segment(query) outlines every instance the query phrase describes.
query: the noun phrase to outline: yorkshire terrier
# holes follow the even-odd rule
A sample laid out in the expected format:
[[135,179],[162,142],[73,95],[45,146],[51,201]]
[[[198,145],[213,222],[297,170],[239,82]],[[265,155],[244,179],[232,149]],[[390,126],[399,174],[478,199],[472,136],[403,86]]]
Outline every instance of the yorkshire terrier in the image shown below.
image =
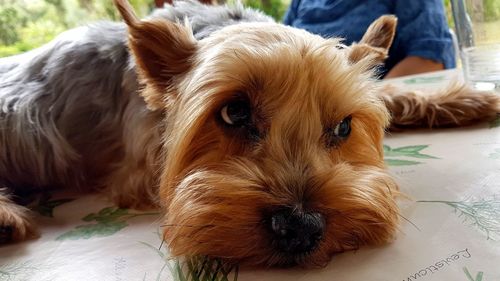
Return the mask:
[[0,225],[5,241],[20,241],[36,236],[35,224],[26,208],[15,203],[16,195],[27,191],[58,187],[103,189],[118,206],[130,208],[161,207],[164,212],[164,238],[174,256],[210,256],[252,265],[324,265],[336,253],[391,241],[398,228],[398,187],[384,165],[382,142],[386,127],[438,127],[459,126],[493,117],[499,109],[499,98],[492,93],[478,93],[464,86],[455,86],[432,94],[412,92],[380,84],[376,80],[376,65],[385,60],[395,32],[396,18],[384,15],[373,23],[359,43],[347,47],[337,38],[328,39],[276,23],[261,13],[240,7],[205,6],[191,1],[177,3],[159,10],[146,20],[139,20],[126,0],[114,0],[126,24],[103,23],[66,32],[49,44],[28,53],[0,60],[0,185]]

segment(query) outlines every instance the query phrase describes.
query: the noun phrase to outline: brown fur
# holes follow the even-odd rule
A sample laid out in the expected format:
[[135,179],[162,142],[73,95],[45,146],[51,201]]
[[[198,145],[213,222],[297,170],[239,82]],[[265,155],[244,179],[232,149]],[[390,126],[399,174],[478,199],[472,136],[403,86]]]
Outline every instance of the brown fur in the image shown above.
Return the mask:
[[34,238],[38,236],[38,232],[36,230],[35,225],[32,219],[28,214],[27,209],[14,203],[7,196],[0,194],[0,226],[10,226],[7,228],[1,230],[5,233],[0,233],[0,243],[11,242],[15,242],[22,241],[27,239]]
[[376,63],[382,63],[387,58],[389,49],[392,44],[395,35],[397,23],[397,18],[394,16],[387,15],[381,17],[372,24],[371,24],[359,43],[352,44],[350,53],[349,54],[349,60],[354,63],[356,63],[363,59],[371,58]]
[[[160,185],[160,198],[165,211],[165,238],[173,255],[210,255],[252,264],[280,265],[295,263],[306,265],[324,265],[332,253],[355,249],[362,245],[384,243],[394,236],[398,222],[398,209],[395,202],[398,187],[384,169],[382,140],[389,115],[375,93],[376,85],[369,77],[374,60],[368,59],[352,63],[345,59],[351,50],[339,50],[340,42],[334,39],[326,40],[302,31],[274,24],[245,24],[227,28],[200,42],[193,42],[190,34],[172,23],[149,22],[140,25],[129,19],[131,11],[123,12],[133,34],[130,43],[139,65],[146,68],[153,63],[168,65],[170,60],[137,52],[136,42],[145,42],[156,29],[172,34],[160,36],[156,44],[167,47],[172,39],[189,44],[184,47],[194,53],[171,53],[191,66],[181,66],[182,72],[175,81],[168,79],[168,91],[156,87],[148,90],[148,95],[156,101],[164,101],[163,108],[169,113],[164,159],[168,159],[161,176]],[[299,209],[319,211],[326,216],[328,228],[319,249],[310,254],[301,256],[287,256],[275,251],[263,218],[265,214],[281,206],[295,206]],[[257,143],[237,132],[230,132],[215,118],[222,106],[241,95],[248,97],[255,111],[254,118],[262,137]],[[330,149],[325,147],[324,129],[333,126],[349,115],[353,117],[353,133],[345,143]],[[145,81],[152,81],[156,73],[142,69]],[[392,22],[383,18],[384,25]],[[177,72],[178,67],[175,63],[172,68]],[[156,46],[142,46],[146,49]]]
[[[129,44],[138,68],[139,79],[146,86],[141,94],[151,112],[137,96],[127,100],[120,121],[123,127],[116,150],[122,157],[112,163],[100,163],[110,171],[101,183],[120,206],[141,207],[153,204],[156,194],[164,213],[164,238],[174,256],[206,255],[254,265],[281,265],[298,264],[306,266],[325,265],[333,254],[367,245],[379,245],[392,240],[398,228],[399,218],[396,200],[400,195],[397,185],[384,165],[382,141],[392,113],[396,125],[442,126],[461,125],[490,116],[498,109],[498,98],[492,95],[473,95],[463,88],[454,88],[431,98],[405,93],[381,85],[374,79],[373,67],[385,58],[394,35],[396,21],[394,17],[383,17],[372,24],[360,43],[349,47],[343,46],[338,39],[325,39],[300,30],[273,23],[244,23],[227,27],[202,40],[195,40],[188,25],[158,20],[138,20],[126,0],[114,0],[129,27]],[[267,220],[269,214],[285,206],[299,213],[312,212],[323,215],[325,222],[325,232],[317,248],[303,254],[286,254],[277,250]],[[220,117],[222,108],[230,102],[242,99],[249,102],[251,110],[251,127],[236,128],[225,125]],[[15,225],[17,233],[30,233],[32,223],[19,208],[5,197],[0,197],[6,209],[0,209],[0,225]],[[350,137],[331,144],[328,132],[350,115],[352,120]]]
[[[182,59],[191,64],[178,80],[168,86],[172,92],[160,91],[147,93],[161,100],[167,95],[170,100],[162,106],[169,114],[165,148],[168,163],[163,170],[160,182],[160,199],[166,213],[164,237],[173,255],[208,255],[251,264],[280,265],[295,263],[306,265],[324,265],[333,253],[354,249],[362,245],[376,245],[392,240],[398,225],[398,208],[395,201],[399,194],[397,185],[387,173],[383,162],[382,141],[385,127],[389,124],[389,115],[379,97],[384,96],[385,90],[370,79],[372,66],[384,60],[394,35],[396,21],[394,17],[383,17],[372,25],[359,44],[343,50],[336,39],[326,40],[302,31],[274,24],[244,24],[227,28],[200,42],[192,42],[190,34],[169,28],[176,40],[193,44],[185,48],[195,51],[189,56],[181,55]],[[325,236],[318,249],[305,255],[288,256],[276,251],[263,219],[265,215],[280,206],[293,206],[297,209],[318,212],[326,216],[327,228]],[[254,110],[253,117],[261,137],[258,142],[246,138],[241,133],[229,132],[215,118],[225,103],[242,96],[249,99]],[[348,140],[334,148],[328,149],[324,147],[324,130],[349,115],[353,117],[352,133]],[[136,51],[136,60],[145,60],[139,65],[148,65],[149,56],[142,57]],[[148,29],[137,30],[137,37],[147,33]],[[168,40],[160,43],[167,46]]]
[[469,125],[494,118],[500,110],[500,99],[499,95],[492,92],[487,92],[475,90],[458,82],[456,82],[443,89],[429,93],[423,90],[417,91],[406,90],[389,85],[384,86],[379,93],[392,115],[391,124],[392,129],[400,128],[423,127],[431,128],[444,127],[453,127]]
[[194,55],[196,48],[196,41],[188,25],[184,26],[177,24],[172,24],[163,20],[155,19],[147,21],[141,21],[136,16],[128,2],[117,1],[116,5],[129,27],[129,45],[132,52],[135,56],[142,59],[137,60],[139,76],[139,78],[146,87],[141,94],[144,98],[150,109],[155,110],[161,107],[165,100],[169,98],[169,93],[161,96],[154,94],[158,92],[168,92],[169,85],[173,84],[177,78],[186,72],[190,66],[189,58]]

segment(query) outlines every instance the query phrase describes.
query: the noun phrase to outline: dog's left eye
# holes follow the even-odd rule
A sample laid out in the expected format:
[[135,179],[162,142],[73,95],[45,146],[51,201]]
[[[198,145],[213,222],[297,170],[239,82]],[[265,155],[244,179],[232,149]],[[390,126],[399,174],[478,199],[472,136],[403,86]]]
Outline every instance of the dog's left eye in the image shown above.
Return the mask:
[[351,117],[348,117],[344,119],[334,128],[333,132],[334,134],[335,135],[341,138],[345,138],[348,137],[351,131]]
[[326,140],[328,148],[329,147],[337,145],[339,142],[345,139],[350,135],[351,131],[351,116],[349,116],[345,118],[334,127],[327,129],[325,132]]
[[227,104],[221,109],[220,114],[221,119],[228,125],[232,126],[239,127],[246,125],[250,122],[251,115],[251,111],[250,106],[247,102],[243,101],[232,101]]

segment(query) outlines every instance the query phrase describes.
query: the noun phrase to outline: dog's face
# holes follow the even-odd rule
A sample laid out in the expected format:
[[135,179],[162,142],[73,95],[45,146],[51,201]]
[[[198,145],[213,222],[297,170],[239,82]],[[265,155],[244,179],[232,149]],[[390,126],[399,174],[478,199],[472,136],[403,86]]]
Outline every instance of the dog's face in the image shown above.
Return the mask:
[[303,31],[276,24],[243,24],[228,27],[201,41],[195,41],[187,28],[173,23],[136,20],[124,4],[118,4],[130,28],[130,44],[146,87],[143,94],[149,106],[166,112],[167,131],[160,194],[162,204],[166,209],[164,237],[174,255],[205,255],[240,261],[249,264],[282,265],[324,265],[333,253],[353,249],[362,245],[383,243],[392,238],[398,223],[398,211],[395,201],[397,187],[384,168],[382,145],[384,129],[388,122],[388,112],[376,96],[377,86],[370,77],[372,64],[380,55],[381,50],[362,43],[351,48],[342,46],[334,39],[327,40]]

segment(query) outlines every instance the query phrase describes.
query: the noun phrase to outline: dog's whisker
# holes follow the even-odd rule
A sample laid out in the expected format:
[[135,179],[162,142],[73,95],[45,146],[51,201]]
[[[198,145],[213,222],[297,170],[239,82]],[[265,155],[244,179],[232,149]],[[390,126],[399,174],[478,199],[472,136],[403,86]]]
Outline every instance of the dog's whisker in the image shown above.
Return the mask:
[[179,224],[163,224],[159,226],[162,227],[198,227],[196,228],[212,227],[217,226],[212,224],[200,225],[195,225]]
[[421,231],[421,229],[414,223],[410,220],[408,219],[400,213],[398,211],[398,216],[400,216],[404,220],[414,227],[416,230]]
[[158,249],[158,250],[162,250],[161,249],[165,241],[163,238]]

